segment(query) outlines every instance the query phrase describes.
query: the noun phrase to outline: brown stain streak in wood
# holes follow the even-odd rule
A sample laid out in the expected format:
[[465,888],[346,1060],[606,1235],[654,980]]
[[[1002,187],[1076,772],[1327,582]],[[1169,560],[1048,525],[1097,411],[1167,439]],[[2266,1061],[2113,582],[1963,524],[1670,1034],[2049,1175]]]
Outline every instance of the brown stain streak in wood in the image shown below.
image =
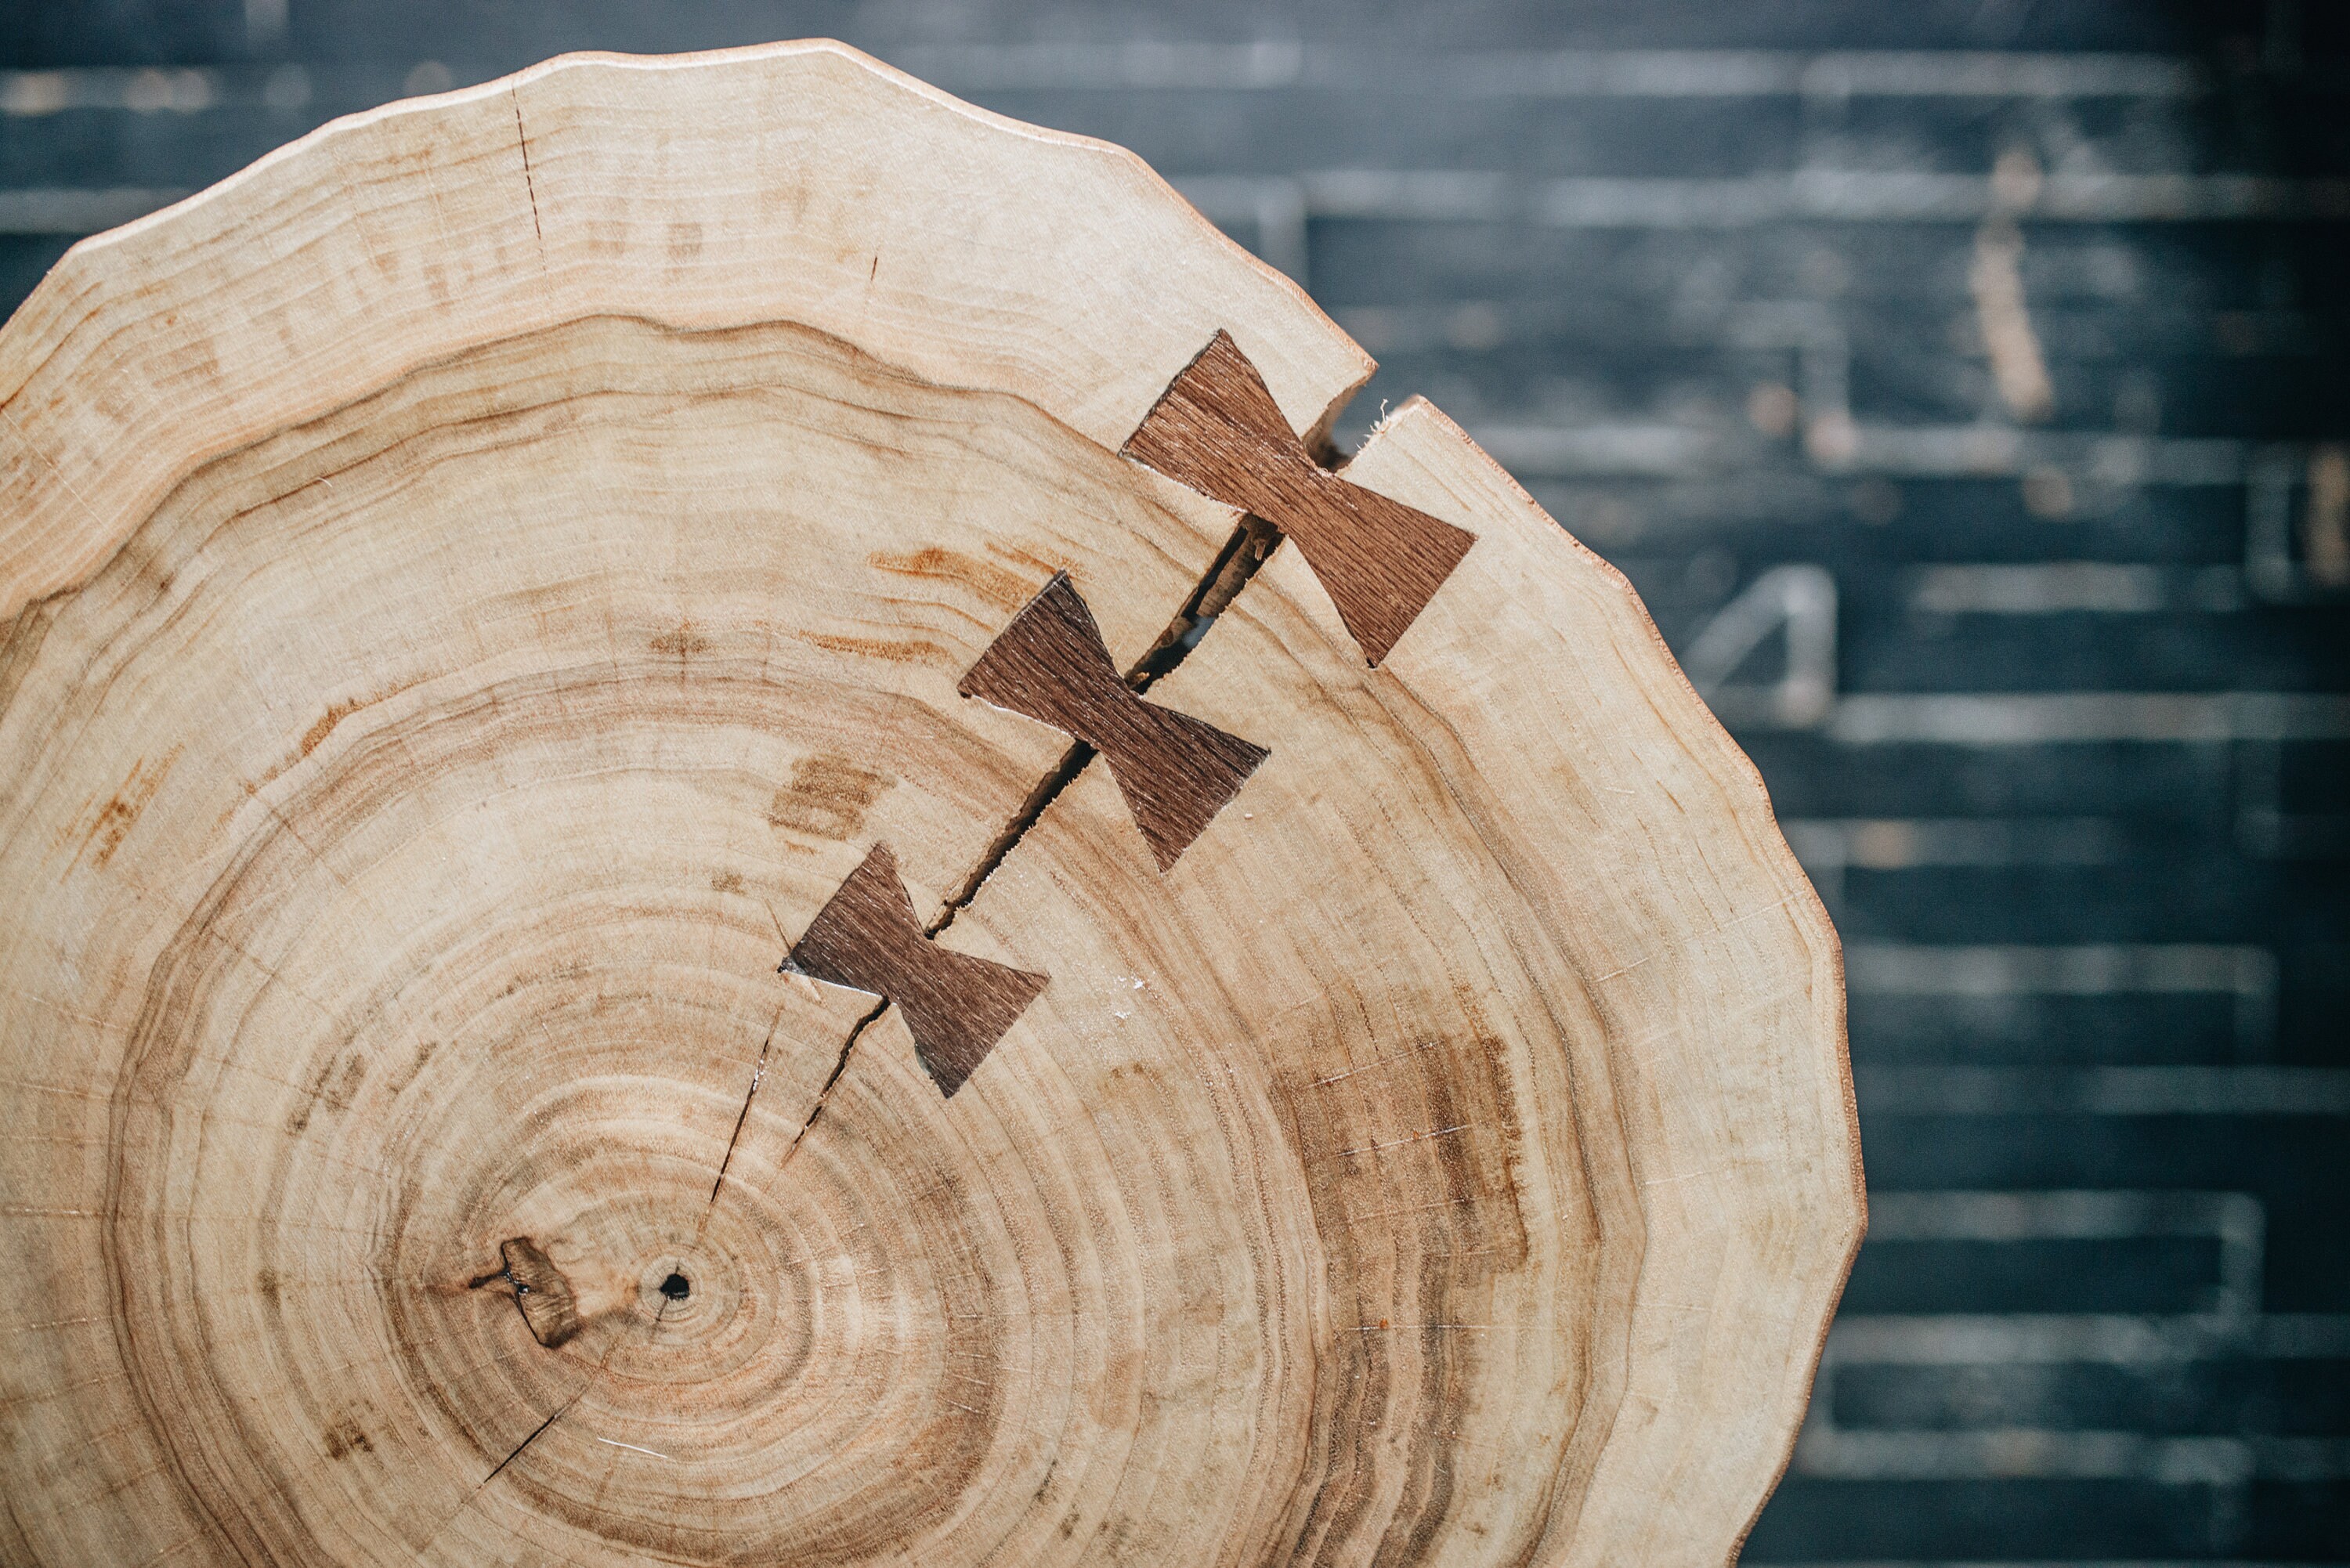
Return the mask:
[[1028,596],[1027,579],[1010,570],[962,552],[933,545],[909,552],[875,551],[867,557],[875,568],[899,575],[955,582],[1001,609],[1011,610],[1022,604]]
[[899,878],[894,854],[878,842],[816,917],[791,950],[788,965],[805,975],[883,996],[901,1009],[923,1064],[947,1096],[952,1096],[1047,982],[1047,977],[936,946],[925,932]]
[[802,639],[824,650],[855,656],[877,658],[891,663],[910,664],[945,658],[947,650],[935,643],[920,639],[868,639],[802,630],[795,634]]
[[[771,1024],[761,1047],[751,1081],[712,1189],[711,1203],[713,1207],[722,1189],[748,1116],[749,1112],[764,1077],[776,1027],[780,1023],[782,1015],[779,1012],[775,1023]],[[706,1229],[708,1216],[706,1210],[702,1226]],[[697,1231],[697,1245],[701,1238]]]
[[330,1055],[321,1065],[307,1088],[304,1103],[289,1114],[285,1127],[290,1135],[305,1132],[322,1104],[336,1114],[348,1110],[355,1099],[359,1084],[365,1076],[366,1064],[361,1056],[355,1054],[342,1059],[339,1077],[336,1075],[337,1059]]
[[60,609],[66,600],[61,597],[32,601],[0,628],[0,715],[4,715],[12,705],[22,682],[31,671]]
[[708,651],[712,646],[711,640],[697,630],[690,618],[683,618],[673,629],[649,639],[648,645],[651,651],[683,659],[694,654]]
[[[1335,1293],[1350,1296],[1360,1327],[1330,1345],[1330,1376],[1316,1382],[1317,1484],[1287,1546],[1290,1561],[1422,1562],[1460,1503],[1459,1455],[1427,1435],[1446,1431],[1467,1407],[1485,1350],[1462,1334],[1488,1324],[1492,1282],[1525,1265],[1531,1250],[1515,1174],[1523,1131],[1502,1060],[1504,1051],[1473,991],[1456,987],[1448,1017],[1433,1012],[1407,1026],[1421,1042],[1366,1062],[1345,1062],[1337,1037],[1311,1039],[1277,1078],[1276,1100],[1300,1152]],[[1362,1116],[1374,1111],[1394,1129],[1363,1137]],[[1402,1427],[1421,1438],[1390,1449],[1382,1435]]]
[[1196,359],[1173,381],[1123,448],[1125,454],[1193,489],[1263,519],[1295,538],[1370,665],[1381,663],[1465,555],[1476,537],[1448,523],[1353,483],[1320,465],[1288,425],[1261,376],[1227,332],[1220,329]]
[[122,784],[99,809],[84,835],[83,848],[97,867],[105,867],[121,846],[137,820],[154,797],[182,751],[175,746],[151,765],[147,758],[136,763]]
[[387,701],[418,683],[412,680],[399,680],[367,696],[333,701],[304,732],[297,744],[295,756],[273,766],[253,783],[248,794],[279,778],[290,766],[310,756],[345,720],[370,706]]
[[358,711],[363,705],[356,699],[330,704],[322,716],[307,730],[299,741],[298,754],[307,758],[327,737],[340,722]]
[[1162,872],[1170,867],[1270,753],[1203,722],[1144,701],[1120,678],[1090,611],[1065,574],[1056,574],[961,680],[957,691],[1062,729],[1102,753]]
[[821,754],[795,760],[789,784],[775,794],[766,816],[771,825],[836,841],[847,841],[861,830],[867,813],[896,781],[889,774],[836,755]]
[[373,1443],[353,1417],[346,1417],[328,1428],[324,1435],[328,1458],[339,1460],[354,1453],[372,1453]]

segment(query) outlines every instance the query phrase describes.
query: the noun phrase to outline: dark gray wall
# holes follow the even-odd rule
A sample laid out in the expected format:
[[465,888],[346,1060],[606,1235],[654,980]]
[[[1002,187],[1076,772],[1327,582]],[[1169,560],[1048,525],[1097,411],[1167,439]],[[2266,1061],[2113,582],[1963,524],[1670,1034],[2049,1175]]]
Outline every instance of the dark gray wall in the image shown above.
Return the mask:
[[1465,421],[1575,534],[1621,565],[1760,765],[1851,950],[1853,1044],[1876,1220],[1830,1345],[1811,1428],[1749,1548],[1752,1561],[2350,1561],[2350,1147],[2349,691],[2350,474],[2342,287],[2350,275],[2350,7],[2187,6],[2107,0],[1624,0],[1264,6],[1197,0],[1139,8],[902,3],[394,5],[377,0],[88,1],[0,12],[0,293],[13,306],[73,236],[213,180],[328,116],[582,47],[660,51],[821,33],[845,37],[997,109],[1134,146],[1242,240],[1292,271],[1384,364],[1347,428],[1419,391]]

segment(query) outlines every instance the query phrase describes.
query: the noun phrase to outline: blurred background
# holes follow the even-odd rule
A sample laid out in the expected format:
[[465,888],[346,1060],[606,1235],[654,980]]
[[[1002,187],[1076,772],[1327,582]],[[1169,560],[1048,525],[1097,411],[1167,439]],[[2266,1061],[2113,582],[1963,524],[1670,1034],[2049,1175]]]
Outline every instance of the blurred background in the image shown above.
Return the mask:
[[828,34],[1000,111],[1135,148],[1233,237],[1296,278],[1382,365],[1340,428],[1350,446],[1387,403],[1423,392],[1463,423],[1568,528],[1629,574],[1693,679],[1753,757],[1847,944],[1854,1057],[1874,1214],[1790,1472],[1748,1543],[1748,1562],[2350,1562],[2350,5],[2121,0],[1448,0],[1422,5],[1164,0],[1147,7],[977,0],[80,0],[0,6],[0,298],[12,309],[71,242],[201,187],[333,116],[498,75],[568,48],[659,52]]

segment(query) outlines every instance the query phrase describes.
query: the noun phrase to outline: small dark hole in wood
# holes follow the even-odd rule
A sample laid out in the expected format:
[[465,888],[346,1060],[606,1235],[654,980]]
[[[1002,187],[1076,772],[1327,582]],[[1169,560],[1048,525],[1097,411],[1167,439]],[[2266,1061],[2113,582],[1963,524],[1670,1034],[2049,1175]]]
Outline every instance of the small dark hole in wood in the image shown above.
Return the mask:
[[682,1301],[690,1295],[691,1287],[689,1281],[681,1273],[671,1272],[659,1285],[660,1293],[671,1301]]

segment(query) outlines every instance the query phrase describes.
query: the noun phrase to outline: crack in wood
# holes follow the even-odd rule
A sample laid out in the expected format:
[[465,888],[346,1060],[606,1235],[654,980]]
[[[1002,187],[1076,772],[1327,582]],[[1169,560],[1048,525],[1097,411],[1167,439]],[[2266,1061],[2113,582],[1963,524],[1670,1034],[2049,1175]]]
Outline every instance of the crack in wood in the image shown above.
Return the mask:
[[[1260,519],[1244,515],[1152,649],[1128,672],[1124,682],[1139,696],[1182,664],[1219,617],[1278,548],[1280,534]],[[933,940],[950,929],[988,878],[1097,753],[1094,748],[1080,739],[1069,748],[1055,769],[1045,775],[933,920],[923,929],[924,939]],[[833,1069],[777,1167],[786,1167],[826,1108],[831,1091],[844,1075],[861,1035],[890,1004],[886,993],[847,1033]],[[713,1207],[759,1081],[755,1073],[711,1196]],[[790,971],[796,966],[788,952],[778,971]]]
[[890,1003],[885,995],[851,1027],[837,1055],[834,1068],[822,1086],[801,1128],[797,1130],[777,1166],[778,1174],[787,1167],[826,1107],[829,1096],[845,1073],[855,1047],[865,1030],[880,1016]]
[[503,1459],[484,1479],[480,1487],[485,1487],[493,1481],[531,1445],[576,1404],[579,1396],[575,1395],[573,1398],[552,1413]]
[[[1139,696],[1182,664],[1224,610],[1279,546],[1280,534],[1262,520],[1244,515],[1186,602],[1148,653],[1127,673],[1126,681]],[[948,929],[1051,804],[1097,754],[1094,748],[1080,740],[1073,744],[1007,824],[928,929],[934,937]]]
[[1287,422],[1256,368],[1222,329],[1171,384],[1124,445],[1123,453],[1192,489],[1265,520],[1295,539],[1371,666],[1380,664],[1476,541],[1474,535],[1357,484],[1319,464]]
[[[459,1515],[525,1450],[583,1400],[605,1373],[612,1358],[628,1336],[624,1334],[615,1337],[603,1356],[591,1368],[578,1389],[526,1436],[468,1493],[466,1499],[439,1527],[443,1529]],[[666,1299],[655,1314],[651,1326],[657,1329],[664,1319],[671,1303]]]

